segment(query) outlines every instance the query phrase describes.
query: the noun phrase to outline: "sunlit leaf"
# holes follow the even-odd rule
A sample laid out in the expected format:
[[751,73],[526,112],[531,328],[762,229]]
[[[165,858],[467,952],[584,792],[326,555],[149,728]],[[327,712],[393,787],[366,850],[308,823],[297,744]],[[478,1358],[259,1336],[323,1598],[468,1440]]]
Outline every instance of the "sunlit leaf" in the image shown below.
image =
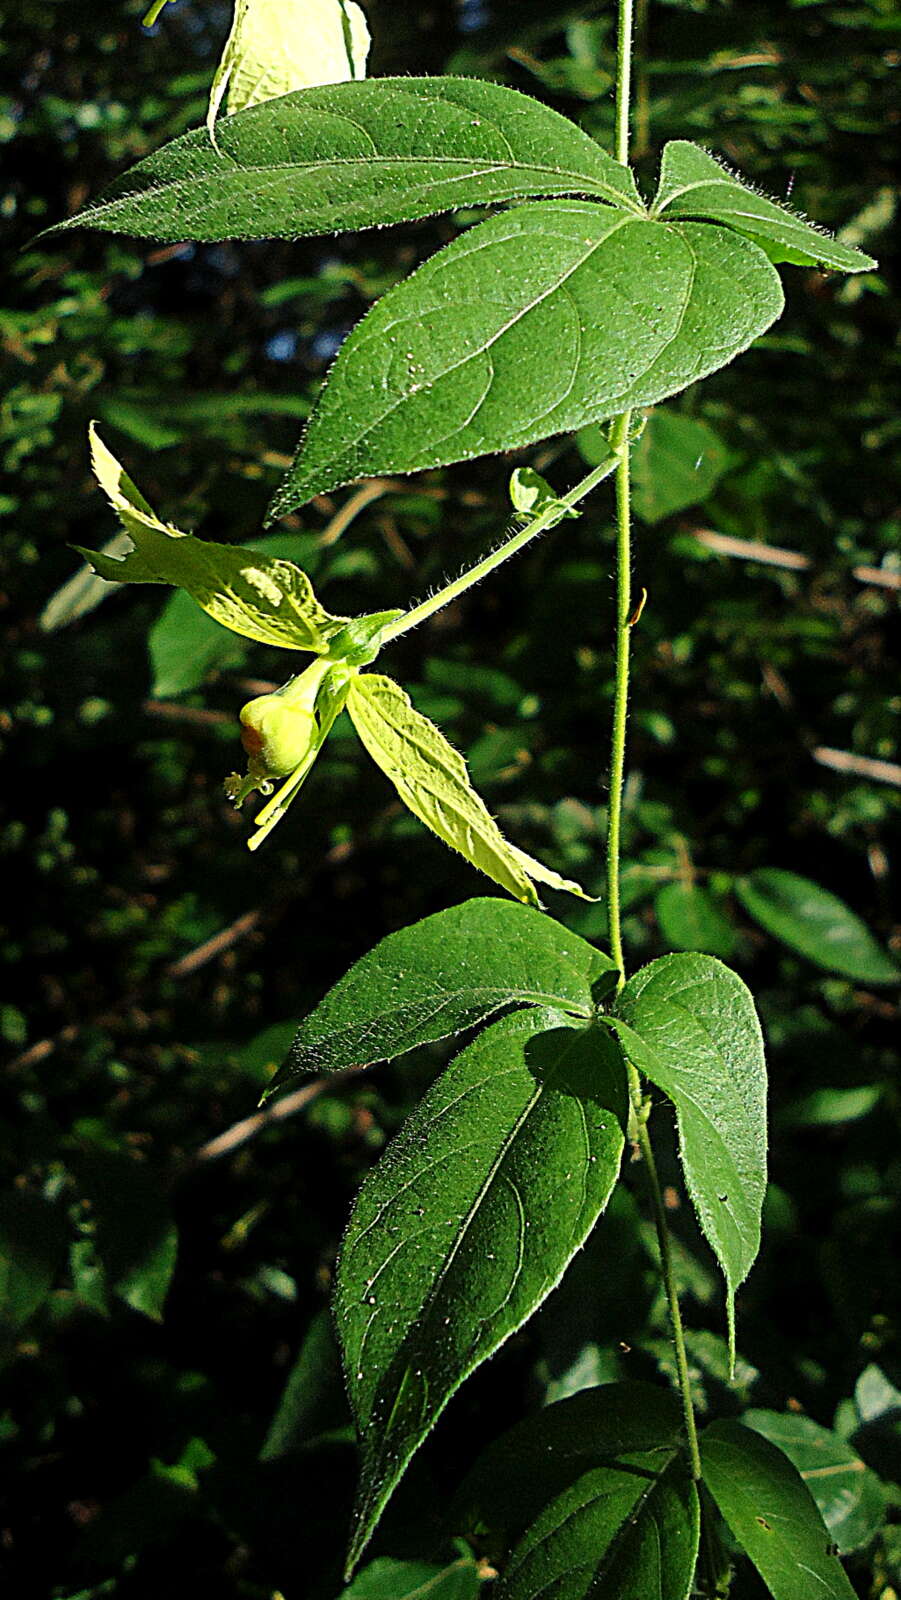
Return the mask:
[[699,146],[686,141],[672,141],[664,147],[658,191],[652,207],[653,214],[669,218],[700,219],[726,225],[761,244],[773,261],[826,268],[853,273],[874,269],[876,261],[862,252],[847,246],[795,214],[791,209],[758,193]]
[[229,116],[243,109],[303,88],[364,77],[370,42],[365,16],[354,0],[236,0],[233,25],[213,81],[207,123],[212,132],[222,99],[226,95]]
[[406,1465],[462,1381],[524,1322],[552,1289],[602,1210],[619,1172],[626,1112],[625,1074],[620,1051],[608,1034],[591,1026],[574,1027],[561,1012],[537,1008],[494,1022],[454,1061],[421,1102],[362,1187],[341,1253],[338,1272],[337,1313],[351,1400],[361,1439],[363,1464],[350,1561],[358,1559]]
[[751,994],[735,973],[710,956],[686,953],[666,956],[644,967],[627,983],[617,1001],[615,1017],[608,1018],[634,1065],[671,1099],[676,1109],[682,1163],[688,1189],[702,1228],[716,1254],[726,1278],[730,1344],[734,1352],[734,1294],[750,1270],[759,1249],[762,1205],[766,1188],[766,1072],[761,1031]]
[[272,520],[319,493],[364,475],[409,472],[522,446],[663,399],[731,361],[777,318],[784,302],[778,275],[762,250],[738,234],[697,223],[664,224],[574,200],[529,203],[471,228],[381,298],[344,342],[310,422],[302,447],[269,510]]
[[204,541],[161,522],[92,427],[91,444],[93,471],[135,547],[121,560],[76,546],[99,576],[111,582],[168,584],[186,591],[217,622],[241,635],[267,644],[319,654],[326,653],[330,639],[343,629],[348,619],[329,615],[316,600],[310,580],[302,570],[289,562],[251,550]]
[[611,959],[546,915],[500,898],[475,898],[392,933],[356,962],[302,1023],[292,1045],[291,1055],[272,1085],[274,1089],[301,1072],[321,1074],[392,1059],[412,1049],[473,1027],[499,1010],[512,1005],[551,1006],[588,1021],[593,1013],[593,988],[603,976],[615,972]]
[[57,232],[80,225],[164,240],[289,237],[344,231],[416,219],[464,205],[483,205],[530,196],[585,194],[640,216],[645,212],[630,171],[613,160],[588,135],[553,110],[512,89],[473,78],[408,78],[343,83],[300,91],[248,109],[217,123],[215,146],[205,129],[187,133],[136,165],[78,216],[58,225]]
[[700,1441],[704,1481],[739,1544],[753,1561],[774,1600],[853,1600],[854,1592],[835,1552],[831,1536],[806,1485],[786,1455],[757,1433],[735,1421],[716,1421],[704,1432]]
[[471,783],[464,758],[452,747],[437,727],[413,707],[407,694],[393,680],[380,674],[368,673],[352,680],[346,705],[364,747],[389,778],[407,807],[435,834],[519,900],[537,904],[533,879],[586,898],[579,885],[563,878],[508,843]]
[[880,1481],[843,1439],[804,1415],[752,1409],[744,1414],[743,1422],[779,1448],[795,1466],[809,1489],[830,1532],[843,1554],[864,1546],[884,1523],[886,1496]]

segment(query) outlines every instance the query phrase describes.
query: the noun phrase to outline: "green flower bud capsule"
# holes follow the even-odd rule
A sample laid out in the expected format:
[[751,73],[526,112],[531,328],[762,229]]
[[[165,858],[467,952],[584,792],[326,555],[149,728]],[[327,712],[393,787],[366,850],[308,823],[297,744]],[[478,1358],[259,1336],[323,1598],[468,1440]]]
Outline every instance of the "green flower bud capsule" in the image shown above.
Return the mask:
[[255,774],[263,778],[283,777],[294,771],[307,756],[318,735],[318,725],[312,709],[293,705],[276,693],[258,696],[246,704],[240,712],[241,740]]

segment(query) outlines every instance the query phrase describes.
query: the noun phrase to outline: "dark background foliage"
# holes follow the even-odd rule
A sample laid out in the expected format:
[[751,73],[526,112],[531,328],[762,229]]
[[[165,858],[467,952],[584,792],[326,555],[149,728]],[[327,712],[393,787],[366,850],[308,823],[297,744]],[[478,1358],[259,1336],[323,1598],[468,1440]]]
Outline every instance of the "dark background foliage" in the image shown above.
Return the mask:
[[[150,246],[86,233],[28,243],[142,155],[200,119],[230,10],[218,0],[180,0],[148,34],[132,1],[1,3],[0,206],[11,246],[0,324],[6,378],[0,410],[4,780],[0,875],[4,891],[0,1034],[9,1065],[2,1102],[4,1306],[0,1447],[6,1491],[0,1545],[10,1595],[336,1596],[355,1464],[322,1312],[344,1218],[362,1174],[436,1070],[437,1052],[342,1086],[223,1150],[208,1144],[250,1114],[300,1015],[354,959],[388,931],[483,890],[483,881],[407,818],[354,743],[336,736],[294,813],[254,859],[221,785],[238,758],[234,714],[258,681],[277,681],[284,662],[198,621],[157,589],[109,592],[99,609],[59,627],[46,605],[77,568],[69,542],[100,546],[115,530],[86,468],[86,424],[93,415],[161,514],[221,541],[258,538],[264,508],[340,338],[377,294],[454,233],[464,218],[296,244]],[[762,1259],[741,1296],[739,1391],[723,1385],[722,1306],[711,1262],[681,1207],[665,1107],[654,1120],[669,1181],[701,1405],[732,1414],[744,1400],[838,1425],[889,1484],[899,1478],[898,1328],[890,1249],[899,1181],[894,993],[822,972],[753,926],[730,891],[734,875],[768,864],[804,873],[843,897],[887,942],[899,787],[822,765],[820,747],[897,764],[899,540],[891,235],[900,27],[893,0],[662,0],[652,7],[638,83],[639,171],[649,182],[664,138],[690,136],[880,257],[879,277],[846,281],[789,269],[787,316],[750,354],[672,407],[716,428],[729,468],[703,505],[640,528],[636,578],[650,593],[638,630],[628,794],[628,946],[633,964],[667,947],[656,913],[663,884],[699,882],[722,911],[731,959],[758,995],[772,1054],[772,1182]],[[390,666],[468,755],[482,791],[514,837],[599,891],[611,675],[610,501],[601,490],[588,511],[394,651]],[[546,1312],[462,1392],[410,1475],[379,1539],[391,1553],[441,1556],[448,1496],[480,1445],[540,1398],[588,1381],[668,1371],[669,1349],[641,1211],[626,1191]],[[375,73],[463,70],[537,93],[611,145],[613,5],[370,0]],[[285,526],[334,610],[401,605],[486,548],[504,526],[507,463],[493,460],[416,479],[364,506],[336,541],[331,520],[354,492],[319,501]],[[896,1594],[901,1548],[893,1514],[850,1562],[860,1596]],[[801,552],[809,564],[789,567],[711,552],[697,529]],[[530,457],[562,490],[581,472],[572,443],[558,439]],[[600,937],[604,911],[554,903],[555,916]],[[314,1349],[263,1449],[292,1365],[311,1328]]]

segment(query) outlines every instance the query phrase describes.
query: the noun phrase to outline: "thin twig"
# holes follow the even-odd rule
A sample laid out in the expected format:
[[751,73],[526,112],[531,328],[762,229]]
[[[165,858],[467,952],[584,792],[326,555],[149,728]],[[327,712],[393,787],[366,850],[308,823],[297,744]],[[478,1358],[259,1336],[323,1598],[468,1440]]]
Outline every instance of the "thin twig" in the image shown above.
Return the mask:
[[[763,541],[747,540],[704,528],[693,528],[688,531],[697,542],[716,553],[793,571],[810,571],[815,565],[813,558],[799,551],[771,545]],[[901,572],[876,567],[859,565],[851,568],[851,575],[862,584],[901,591]]]
[[233,1154],[267,1127],[285,1120],[302,1110],[322,1094],[339,1086],[360,1072],[363,1068],[355,1066],[325,1077],[314,1079],[261,1110],[236,1122],[222,1133],[209,1140],[192,1153],[176,1175],[181,1176],[197,1167]]
[[850,752],[819,746],[812,750],[813,759],[820,764],[838,772],[862,777],[874,781],[901,787],[901,764],[859,755]]
[[317,541],[324,548],[332,547],[360,513],[369,505],[387,493],[397,490],[400,486],[396,481],[389,479],[373,479],[365,481],[335,514]]
[[191,975],[257,928],[264,915],[265,908],[259,907],[239,917],[231,924],[203,942],[185,955],[165,968],[165,975],[170,978],[181,978]]

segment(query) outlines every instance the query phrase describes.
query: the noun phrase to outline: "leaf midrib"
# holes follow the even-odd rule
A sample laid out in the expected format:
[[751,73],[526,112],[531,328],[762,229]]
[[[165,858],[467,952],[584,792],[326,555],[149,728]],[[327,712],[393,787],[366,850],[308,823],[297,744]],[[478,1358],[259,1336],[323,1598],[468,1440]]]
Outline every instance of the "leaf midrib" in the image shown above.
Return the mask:
[[[374,167],[388,169],[401,166],[460,166],[467,158],[458,156],[422,156],[412,153],[408,155],[383,155],[324,158],[316,161],[251,164],[232,158],[224,170],[212,167],[201,173],[181,177],[156,179],[152,187],[135,189],[106,201],[101,200],[93,207],[66,222],[65,227],[89,220],[92,211],[112,212],[116,208],[144,197],[157,197],[162,189],[168,194],[188,190],[208,180],[224,180],[266,175],[286,178],[320,173],[323,169],[347,167]],[[566,167],[556,168],[545,164],[498,160],[485,163],[477,170],[468,169],[458,175],[459,180],[507,172],[532,173],[550,178],[573,179],[573,193],[610,196],[606,202],[616,209],[628,211],[630,215],[644,219],[648,217],[647,209],[612,186]],[[481,205],[490,201],[476,201]]]
[[[564,290],[568,281],[589,262],[598,250],[602,249],[615,234],[635,219],[628,215],[614,223],[601,239],[594,241],[581,257],[569,267],[556,281],[519,310],[485,342],[448,365],[431,383],[432,389],[474,360],[488,353],[499,340],[552,296]],[[372,421],[369,425],[340,456],[336,456],[336,461],[352,460],[359,451],[361,445],[399,409],[409,401],[409,394],[401,394],[388,408]],[[676,332],[661,347],[655,356],[652,365],[658,361],[681,328],[690,295],[689,289]],[[490,383],[463,426],[469,426],[491,391]],[[492,239],[477,247],[487,249],[493,244]],[[454,432],[461,433],[463,427],[458,427]],[[691,250],[690,243],[686,240],[687,249]],[[393,327],[403,320],[399,317]],[[387,333],[387,328],[379,337]]]
[[[568,1054],[582,1039],[585,1030],[574,1031],[575,1037],[561,1053],[551,1080],[540,1081],[503,1142],[466,1214],[461,1220],[452,1243],[417,1316],[416,1327],[420,1327],[431,1312],[445,1283],[447,1276],[488,1191],[514,1147],[521,1130],[552,1084]],[[363,1487],[356,1518],[357,1530],[354,1545],[362,1530],[370,1526],[372,1513],[385,1504],[421,1440],[421,1435],[411,1444],[407,1442],[395,1460],[391,1461],[391,1471],[367,1487]],[[391,1423],[390,1417],[377,1447],[367,1461],[363,1472],[370,1478],[375,1463],[381,1458]],[[440,1407],[442,1411],[473,1367],[471,1358],[465,1371],[461,1372],[456,1383],[448,1389]],[[391,1364],[391,1370],[410,1345],[409,1335],[399,1346]],[[369,1442],[366,1424],[359,1418],[364,1447]],[[495,1349],[515,1330],[509,1329]],[[372,1397],[369,1415],[378,1393],[377,1388]],[[515,1281],[506,1298],[506,1305],[515,1286]],[[538,1037],[537,1028],[528,1037]]]
[[[593,1013],[590,1001],[585,1002],[584,1008],[572,999],[540,990],[521,989],[504,991],[496,986],[484,985],[445,991],[444,997],[427,1016],[426,1022],[438,1017],[441,1011],[460,996],[472,995],[477,1001],[481,995],[498,996],[491,1009],[498,1009],[505,1005],[520,1002],[525,1005],[550,1006],[586,1021],[590,1020]],[[330,1039],[354,1038],[361,1030],[362,1025],[330,1031],[312,1044],[303,1046],[305,1052],[313,1054],[317,1046]],[[373,1026],[404,1013],[389,1008],[372,1015],[365,1025],[365,1032],[369,1032]],[[368,1057],[363,1064],[370,1065],[382,1060],[395,1059],[393,1055]],[[468,1022],[450,1029],[448,1034],[437,1036],[445,1037],[474,1025]],[[396,1054],[403,1054],[418,1047],[417,1042],[405,1046]],[[437,1042],[433,1038],[419,1043]],[[352,1065],[362,1064],[355,1061]]]
[[[595,1568],[592,1580],[593,1585],[603,1578],[609,1569],[613,1559],[635,1528],[637,1515],[645,1511],[652,1497],[659,1489],[663,1478],[678,1458],[678,1452],[673,1449],[664,1465],[650,1476],[644,1488],[640,1490],[632,1504],[631,1511],[615,1532],[603,1553],[599,1565]],[[590,1506],[594,1506],[615,1491],[609,1489],[595,1494],[573,1510],[550,1530],[535,1544],[530,1547],[527,1554],[529,1558]],[[531,1600],[537,1600],[555,1584],[558,1579],[554,1578],[532,1593]],[[643,1600],[654,1600],[648,1596]]]

